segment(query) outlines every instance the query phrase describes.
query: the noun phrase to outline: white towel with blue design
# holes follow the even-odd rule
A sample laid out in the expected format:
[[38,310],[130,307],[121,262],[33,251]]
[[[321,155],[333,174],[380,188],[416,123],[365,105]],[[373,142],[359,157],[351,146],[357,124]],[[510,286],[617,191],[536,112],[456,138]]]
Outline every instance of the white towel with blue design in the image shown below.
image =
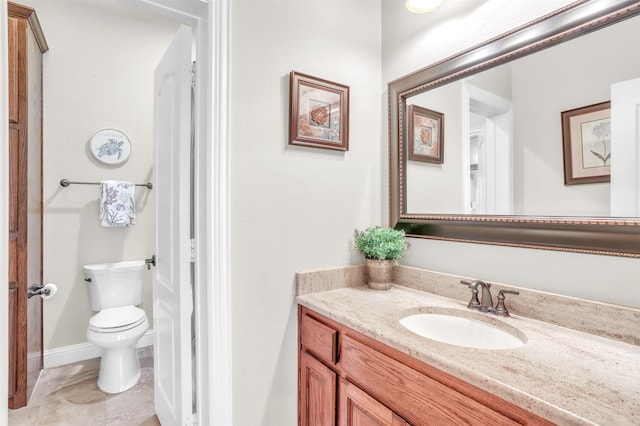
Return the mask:
[[109,180],[100,182],[100,190],[101,194],[100,203],[100,215],[101,225],[105,227],[123,227],[135,224],[136,219],[135,204],[135,186],[133,182],[112,180]]

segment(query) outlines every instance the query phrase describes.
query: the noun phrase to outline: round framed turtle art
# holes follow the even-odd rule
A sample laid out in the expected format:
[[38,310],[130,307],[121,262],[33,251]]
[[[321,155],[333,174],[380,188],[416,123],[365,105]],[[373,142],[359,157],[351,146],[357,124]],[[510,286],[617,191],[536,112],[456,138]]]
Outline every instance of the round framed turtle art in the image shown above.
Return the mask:
[[131,143],[127,136],[121,131],[114,129],[103,129],[96,132],[89,141],[88,148],[96,160],[104,164],[111,165],[119,165],[125,162],[129,158],[131,151]]

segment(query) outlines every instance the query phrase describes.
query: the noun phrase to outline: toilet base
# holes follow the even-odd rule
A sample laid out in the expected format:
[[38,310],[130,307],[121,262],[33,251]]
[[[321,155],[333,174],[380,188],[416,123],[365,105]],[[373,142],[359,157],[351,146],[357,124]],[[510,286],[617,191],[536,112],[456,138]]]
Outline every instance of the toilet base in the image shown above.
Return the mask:
[[127,347],[108,349],[103,348],[98,381],[98,387],[104,392],[113,394],[123,392],[134,386],[138,381],[141,375],[139,360],[135,345],[132,345]]
[[98,388],[105,392],[113,394],[123,392],[134,386],[140,378],[140,364],[136,347],[137,343],[147,330],[149,326],[145,315],[143,322],[129,329],[115,332],[104,332],[98,331],[90,326],[87,331],[87,340],[101,348],[102,354],[98,382]]

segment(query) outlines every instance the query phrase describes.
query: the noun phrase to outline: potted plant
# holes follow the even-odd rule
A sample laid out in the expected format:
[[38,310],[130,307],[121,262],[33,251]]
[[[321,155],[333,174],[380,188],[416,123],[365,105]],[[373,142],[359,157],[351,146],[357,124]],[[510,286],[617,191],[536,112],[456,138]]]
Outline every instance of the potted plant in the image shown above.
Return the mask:
[[386,290],[391,287],[393,272],[393,268],[397,263],[397,259],[401,258],[405,254],[408,247],[404,231],[386,227],[375,226],[368,228],[363,231],[355,230],[354,235],[354,242],[355,248],[363,254],[366,259],[366,270],[367,282],[370,288],[380,290]]

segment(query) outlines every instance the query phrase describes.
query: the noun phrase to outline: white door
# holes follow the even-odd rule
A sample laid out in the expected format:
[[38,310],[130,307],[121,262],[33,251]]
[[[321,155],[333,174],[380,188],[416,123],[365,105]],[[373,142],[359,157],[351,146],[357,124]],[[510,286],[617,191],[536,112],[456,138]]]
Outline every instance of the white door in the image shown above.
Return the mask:
[[191,28],[182,26],[157,67],[154,76],[154,141],[155,147],[156,253],[156,267],[153,279],[154,350],[155,407],[160,422],[165,426],[193,425],[192,364],[192,280],[191,229],[192,213],[191,180],[191,102],[192,63],[191,56],[192,35]]

